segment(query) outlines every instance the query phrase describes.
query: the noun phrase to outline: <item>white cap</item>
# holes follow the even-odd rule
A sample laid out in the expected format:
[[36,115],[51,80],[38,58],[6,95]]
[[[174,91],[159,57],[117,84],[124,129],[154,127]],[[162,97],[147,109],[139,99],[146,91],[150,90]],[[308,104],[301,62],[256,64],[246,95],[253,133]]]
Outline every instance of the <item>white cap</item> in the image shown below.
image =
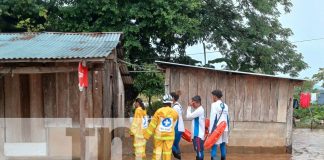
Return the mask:
[[166,93],[163,97],[162,101],[164,102],[162,103],[173,103],[173,99],[171,95],[167,94]]

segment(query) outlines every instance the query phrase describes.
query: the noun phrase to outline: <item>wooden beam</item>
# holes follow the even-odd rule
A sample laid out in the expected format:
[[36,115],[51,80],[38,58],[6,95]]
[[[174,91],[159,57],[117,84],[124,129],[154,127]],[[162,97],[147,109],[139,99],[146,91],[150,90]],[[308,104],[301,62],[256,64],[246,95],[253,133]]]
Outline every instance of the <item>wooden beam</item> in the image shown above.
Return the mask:
[[1,67],[0,69],[0,73],[3,74],[35,74],[50,73],[54,73],[71,72],[77,72],[78,70],[77,66],[71,66],[67,67]]
[[85,160],[86,154],[86,131],[85,120],[88,114],[87,105],[87,88],[84,88],[80,95],[80,148],[81,146],[80,153],[80,160]]

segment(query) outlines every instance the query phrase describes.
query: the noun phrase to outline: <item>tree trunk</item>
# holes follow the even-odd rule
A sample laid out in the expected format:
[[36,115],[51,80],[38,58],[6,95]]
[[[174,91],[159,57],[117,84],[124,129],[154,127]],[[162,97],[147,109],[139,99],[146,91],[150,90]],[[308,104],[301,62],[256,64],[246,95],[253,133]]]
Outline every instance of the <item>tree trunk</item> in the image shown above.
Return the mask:
[[151,106],[151,102],[152,96],[148,96],[148,100],[149,106]]

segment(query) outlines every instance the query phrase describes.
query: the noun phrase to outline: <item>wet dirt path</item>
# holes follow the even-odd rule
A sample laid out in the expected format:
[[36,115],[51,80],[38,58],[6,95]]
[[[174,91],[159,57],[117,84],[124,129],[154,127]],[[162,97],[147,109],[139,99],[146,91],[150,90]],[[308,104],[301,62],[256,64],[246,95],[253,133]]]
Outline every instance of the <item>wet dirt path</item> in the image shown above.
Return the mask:
[[[301,129],[294,129],[293,136],[293,151],[292,155],[286,154],[228,154],[227,160],[324,160],[324,129],[319,130]],[[182,155],[182,159],[187,160],[195,160],[195,154],[193,153],[183,153]],[[130,154],[122,156],[124,160],[132,160],[133,158]],[[205,160],[209,160],[210,158],[210,154],[206,152],[205,159]],[[148,154],[148,159],[151,159],[151,154]]]

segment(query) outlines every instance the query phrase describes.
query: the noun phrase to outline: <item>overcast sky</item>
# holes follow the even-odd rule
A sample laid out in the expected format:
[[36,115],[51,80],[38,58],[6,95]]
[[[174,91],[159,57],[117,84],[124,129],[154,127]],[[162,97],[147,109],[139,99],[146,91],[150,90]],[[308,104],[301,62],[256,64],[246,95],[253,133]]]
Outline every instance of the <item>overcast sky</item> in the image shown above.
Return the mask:
[[[292,10],[290,13],[282,15],[280,19],[283,26],[291,28],[294,34],[290,39],[297,47],[297,51],[303,54],[304,60],[309,66],[309,68],[301,72],[300,73],[299,78],[312,77],[312,75],[318,72],[319,68],[324,68],[324,11],[323,7],[324,5],[324,0],[292,0],[294,6],[290,9]],[[195,59],[199,60],[203,62],[203,54],[198,54],[203,52],[203,48],[201,45],[198,45],[187,48],[187,54],[191,56]],[[220,54],[216,52],[212,53],[207,53],[207,61],[215,58],[220,56]],[[311,41],[299,42],[297,41],[309,40],[311,39],[322,39],[320,40],[315,40]],[[221,67],[219,65],[215,67]]]

